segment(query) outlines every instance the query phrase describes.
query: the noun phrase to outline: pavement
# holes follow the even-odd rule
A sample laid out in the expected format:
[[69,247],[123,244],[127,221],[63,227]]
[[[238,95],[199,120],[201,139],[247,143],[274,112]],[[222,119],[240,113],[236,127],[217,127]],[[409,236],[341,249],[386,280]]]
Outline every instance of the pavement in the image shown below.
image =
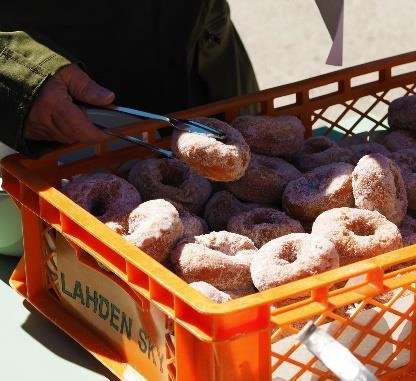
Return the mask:
[[[332,43],[331,39],[314,0],[228,0],[231,8],[231,15],[252,61],[261,89],[268,88],[304,79],[340,69],[339,67],[331,66],[325,64]],[[416,34],[414,30],[414,16],[416,12],[416,0],[345,0],[344,17],[344,57],[343,68],[415,50],[416,46]]]

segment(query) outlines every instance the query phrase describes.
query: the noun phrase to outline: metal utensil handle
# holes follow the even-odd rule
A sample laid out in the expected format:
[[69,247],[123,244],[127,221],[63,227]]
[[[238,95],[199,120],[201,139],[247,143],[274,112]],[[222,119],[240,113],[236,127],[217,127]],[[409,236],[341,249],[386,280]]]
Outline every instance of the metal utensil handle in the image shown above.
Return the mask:
[[195,126],[212,133],[216,135],[216,136],[220,136],[223,138],[225,138],[225,136],[222,132],[215,128],[209,126],[205,124],[203,124],[192,119],[190,120],[183,121],[187,124],[190,124]]
[[298,340],[303,343],[312,354],[313,354],[342,381],[379,381],[347,348],[337,341],[330,335],[321,328],[317,327],[313,322],[308,322],[298,334]]
[[111,106],[105,107],[107,108],[114,111],[139,117],[149,119],[153,119],[160,120],[165,122],[170,123],[170,121],[168,117],[161,115],[147,112],[139,110],[126,107],[110,105]]
[[107,134],[110,135],[115,136],[125,141],[131,142],[131,143],[139,145],[149,149],[162,155],[169,158],[175,158],[175,154],[172,151],[160,148],[145,142],[142,140],[138,138],[131,136],[118,133],[106,127],[102,126],[96,124],[96,126],[102,130]]
[[201,133],[208,134],[206,135],[212,134],[214,138],[221,140],[225,140],[225,134],[221,131],[194,120],[188,120],[178,119],[148,112],[131,108],[120,106],[113,105],[103,106],[84,105],[91,109],[107,110],[124,114],[130,115],[141,118],[159,120],[165,122],[178,129],[182,131]]

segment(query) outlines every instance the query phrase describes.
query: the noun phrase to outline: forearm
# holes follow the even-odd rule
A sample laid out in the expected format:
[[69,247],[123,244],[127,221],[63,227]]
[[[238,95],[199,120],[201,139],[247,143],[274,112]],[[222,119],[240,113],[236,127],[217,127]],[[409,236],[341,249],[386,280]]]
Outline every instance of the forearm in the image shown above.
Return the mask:
[[0,140],[9,146],[25,154],[35,155],[39,153],[24,140],[24,121],[33,101],[44,82],[58,70],[70,63],[68,59],[56,53],[34,39],[28,34],[22,31],[14,32],[0,32],[0,113],[1,117],[0,132]]

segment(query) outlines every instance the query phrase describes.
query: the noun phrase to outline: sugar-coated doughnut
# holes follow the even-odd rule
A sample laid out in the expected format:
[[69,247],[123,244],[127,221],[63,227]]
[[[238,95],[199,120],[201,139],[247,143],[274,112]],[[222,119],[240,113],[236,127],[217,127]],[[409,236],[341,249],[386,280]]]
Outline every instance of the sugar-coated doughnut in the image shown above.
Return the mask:
[[401,129],[416,130],[416,96],[412,95],[398,98],[392,101],[389,106],[388,113],[388,122],[390,127],[394,129]]
[[347,148],[339,147],[335,142],[324,136],[319,136],[315,137],[312,137],[306,140],[303,149],[294,159],[294,163],[302,172],[306,172],[318,167],[335,162],[341,162],[352,163],[354,160],[354,154]]
[[169,201],[177,210],[179,214],[183,227],[183,233],[181,239],[188,240],[192,240],[196,236],[207,234],[209,230],[208,226],[204,219],[198,216],[193,214],[186,209],[183,205],[178,202],[173,201],[169,199],[165,201]]
[[248,295],[255,293],[257,291],[253,288],[246,290],[240,290],[232,291],[234,290],[222,291],[208,283],[203,281],[193,282],[189,284],[192,287],[208,298],[217,303],[222,303]]
[[304,145],[300,153],[305,154],[313,154],[317,153],[322,152],[330,148],[334,148],[338,147],[337,143],[334,141],[325,136],[314,136],[305,140]]
[[283,190],[288,182],[299,177],[301,174],[295,167],[284,160],[274,157],[256,154],[252,154],[250,164],[243,177],[236,181],[226,183],[225,187],[241,200],[260,203],[280,203]]
[[203,281],[196,281],[198,282],[193,282],[189,284],[191,287],[198,291],[209,299],[215,302],[216,303],[223,303],[228,301],[232,299],[228,294],[224,292],[219,290],[215,287],[208,283]]
[[225,141],[216,140],[215,138],[193,133],[176,130],[174,130],[172,137],[172,148],[178,159],[186,163],[200,175],[209,179],[219,181],[233,181],[241,178],[244,174],[249,164],[250,158],[250,149],[240,132],[226,123],[214,118],[199,118],[194,120],[196,120],[211,127],[218,129],[226,135]]
[[285,211],[290,215],[300,220],[311,222],[320,214],[324,211],[333,208],[346,206],[350,207],[354,206],[354,199],[352,189],[352,175],[354,167],[347,163],[334,163],[317,168],[290,182],[287,186],[283,194],[282,204]]
[[406,186],[407,197],[408,201],[408,208],[416,211],[416,147],[414,148],[406,149],[394,152],[389,155],[389,158],[396,162],[400,166],[403,179]]
[[264,207],[259,204],[245,203],[240,201],[231,193],[227,191],[220,191],[213,194],[206,204],[204,214],[204,218],[212,230],[217,231],[225,230],[227,226],[229,219],[234,215],[244,211],[250,210],[254,208]]
[[407,210],[407,196],[406,189],[399,166],[395,162],[380,154],[370,154],[361,158],[358,163],[353,172],[352,184],[355,204],[358,208],[378,211],[395,224],[399,224],[406,214]]
[[219,251],[227,255],[232,256],[239,254],[243,257],[252,255],[253,251],[257,251],[256,247],[252,240],[246,236],[241,235],[226,231],[221,231],[217,232],[213,232],[195,237],[195,243],[196,243],[209,248],[213,250]]
[[358,133],[354,133],[354,135],[345,135],[338,143],[340,147],[346,147],[348,148],[353,145],[357,145],[369,143],[381,143],[387,133],[385,130],[378,130],[374,131],[367,131]]
[[264,245],[255,255],[250,268],[253,281],[256,288],[261,291],[326,271],[339,267],[339,259],[337,251],[333,243],[324,238],[304,233],[294,233],[273,240]]
[[259,208],[233,215],[228,222],[227,230],[250,238],[259,249],[262,246],[273,239],[292,233],[303,233],[304,230],[300,222],[291,218],[283,212],[270,208]]
[[247,290],[252,287],[252,283],[250,273],[250,265],[251,261],[246,252],[240,255],[238,250],[255,250],[255,246],[247,237],[243,237],[229,232],[213,232],[204,236],[195,237],[195,242],[179,242],[171,253],[170,257],[176,274],[182,278],[188,283],[200,281],[204,281],[223,291],[230,290]]
[[383,141],[383,143],[389,150],[393,152],[411,148],[416,148],[416,131],[402,130],[393,130],[387,134]]
[[164,261],[173,247],[183,234],[183,226],[178,212],[174,206],[168,202],[162,199],[158,199],[145,202],[141,204],[128,215],[128,232],[124,237],[129,241],[156,260],[160,262]]
[[369,258],[400,248],[402,245],[402,239],[399,230],[395,224],[390,221],[377,211],[343,207],[329,210],[322,213],[315,221],[312,228],[312,235],[317,235],[325,238],[333,242],[338,252],[340,259],[340,266],[357,261]]
[[141,203],[141,196],[134,186],[122,178],[118,176],[108,173],[93,173],[76,176],[63,187],[63,191],[66,195],[101,221],[105,223],[112,229],[117,231],[120,227],[118,223],[119,219],[129,213]]
[[192,239],[196,236],[206,234],[210,231],[205,221],[201,217],[194,215],[190,213],[185,213],[180,216],[183,226],[183,232],[182,239]]
[[409,246],[415,244],[416,244],[416,219],[408,215],[406,215],[399,226],[400,233],[402,237],[403,247]]
[[156,159],[152,158],[140,161],[130,170],[129,177],[129,181],[138,189],[144,200],[163,198],[179,202],[192,212],[196,214],[201,213],[204,205],[212,191],[212,186],[210,182],[197,174],[185,164],[173,159]]
[[237,117],[232,123],[233,127],[240,131],[253,152],[266,155],[290,157],[297,153],[302,149],[304,137],[305,129],[300,119],[294,116],[248,116]]
[[383,145],[379,143],[373,142],[371,143],[367,143],[352,145],[348,147],[353,153],[354,155],[354,163],[356,163],[364,156],[369,154],[376,153],[382,154],[386,156],[390,154],[390,151]]

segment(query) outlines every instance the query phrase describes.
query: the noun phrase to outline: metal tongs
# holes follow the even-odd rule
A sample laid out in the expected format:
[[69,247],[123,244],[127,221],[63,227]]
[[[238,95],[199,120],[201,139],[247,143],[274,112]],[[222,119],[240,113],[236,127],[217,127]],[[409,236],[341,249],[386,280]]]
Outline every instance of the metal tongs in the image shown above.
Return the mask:
[[317,326],[310,320],[298,334],[298,340],[304,344],[310,352],[318,358],[334,375],[338,377],[340,381],[379,381],[350,351],[350,350],[337,341],[323,329]]
[[[214,138],[218,140],[223,140],[226,138],[225,134],[217,129],[196,121],[194,120],[188,120],[175,118],[125,107],[112,105],[104,107],[100,107],[88,105],[87,108],[91,110],[95,109],[100,110],[108,110],[112,112],[116,112],[130,115],[142,118],[159,120],[167,123],[179,130],[203,135]],[[175,155],[171,150],[163,149],[148,143],[139,138],[114,131],[111,128],[95,123],[93,123],[107,134],[115,136],[121,139],[147,148],[169,158],[174,158]]]

